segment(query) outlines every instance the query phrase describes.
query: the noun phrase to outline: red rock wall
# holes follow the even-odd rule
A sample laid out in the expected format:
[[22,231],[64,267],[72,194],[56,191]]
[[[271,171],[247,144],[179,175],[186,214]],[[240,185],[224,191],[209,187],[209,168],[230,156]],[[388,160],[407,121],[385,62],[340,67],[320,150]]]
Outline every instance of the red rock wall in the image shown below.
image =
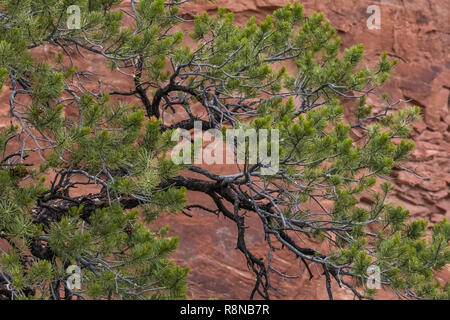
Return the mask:
[[[363,42],[366,50],[365,63],[374,64],[382,50],[399,59],[399,64],[389,83],[383,90],[391,95],[392,99],[412,99],[413,103],[422,107],[424,121],[416,124],[412,134],[417,146],[410,161],[404,166],[416,171],[421,178],[405,171],[395,171],[393,176],[396,187],[391,200],[411,210],[413,218],[427,218],[434,222],[450,217],[450,200],[448,192],[450,181],[449,145],[450,141],[449,127],[450,123],[449,104],[450,80],[450,2],[446,0],[384,0],[372,1],[350,0],[300,0],[307,14],[317,11],[323,12],[342,37],[344,47]],[[191,266],[188,297],[195,298],[247,299],[254,283],[252,272],[247,269],[245,259],[236,248],[236,226],[223,218],[199,211],[191,218],[180,214],[161,217],[156,225],[171,225],[171,234],[180,236],[180,247],[174,257],[179,264]],[[274,275],[272,279],[274,285],[282,290],[273,298],[298,299],[327,299],[324,280],[313,267],[314,279],[310,281],[306,270],[301,268],[293,256],[282,255],[277,258],[276,266],[283,272],[300,277],[294,280],[284,280]],[[227,7],[236,13],[236,21],[242,25],[251,15],[260,20],[277,8],[286,4],[290,0],[218,0],[214,3],[199,0],[186,7],[185,12],[190,15],[206,11],[213,13],[218,6]],[[265,252],[264,240],[258,230],[258,221],[249,219],[247,235],[248,247],[262,256]],[[368,30],[366,22],[370,14],[366,13],[367,7],[373,3],[381,7],[381,30]],[[80,66],[108,75],[107,67],[96,59],[76,59]],[[0,127],[9,124],[7,97],[3,94],[0,100]],[[332,283],[336,298],[349,299],[354,298],[349,292],[340,290]],[[189,193],[189,201],[201,201],[205,205],[214,206],[208,199],[200,198],[201,194]],[[53,56],[52,49],[45,48],[37,53],[43,60]],[[108,77],[116,85],[121,85],[124,80],[120,77]],[[227,167],[214,170],[219,173],[227,173]],[[440,275],[448,280],[449,269]],[[123,6],[127,6],[129,1],[124,1]]]

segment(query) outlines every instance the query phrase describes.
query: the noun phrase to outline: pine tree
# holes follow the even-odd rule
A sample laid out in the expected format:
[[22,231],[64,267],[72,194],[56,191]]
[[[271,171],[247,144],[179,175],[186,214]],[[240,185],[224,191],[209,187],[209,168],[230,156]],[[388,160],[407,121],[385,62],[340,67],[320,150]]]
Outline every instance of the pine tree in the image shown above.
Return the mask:
[[[306,17],[298,2],[279,9],[259,24],[252,18],[242,27],[235,26],[233,14],[222,8],[214,15],[196,15],[193,20],[183,18],[179,10],[187,1],[141,0],[131,2],[127,10],[116,10],[120,0],[77,0],[81,15],[80,28],[68,28],[70,0],[0,0],[0,84],[9,95],[11,126],[0,131],[0,245],[0,299],[68,299],[105,298],[112,299],[185,298],[188,269],[179,267],[168,258],[178,246],[178,239],[167,236],[167,228],[152,232],[148,224],[162,212],[186,212],[195,208],[223,216],[235,223],[238,230],[237,247],[245,256],[248,265],[255,274],[255,285],[250,297],[257,295],[267,299],[276,285],[270,280],[273,274],[289,278],[272,265],[272,260],[257,256],[246,246],[246,219],[251,215],[260,220],[271,257],[281,250],[288,250],[296,256],[312,277],[311,267],[314,263],[323,273],[329,297],[333,298],[332,285],[348,288],[358,298],[371,298],[376,292],[366,286],[373,265],[379,268],[382,284],[403,298],[450,299],[450,285],[438,283],[433,273],[449,264],[450,223],[445,220],[430,227],[422,220],[410,221],[408,211],[387,201],[391,185],[383,181],[394,168],[407,158],[414,145],[408,139],[411,123],[420,119],[420,108],[414,107],[402,108],[383,94],[384,106],[367,106],[366,97],[376,94],[380,86],[386,83],[396,63],[382,53],[379,63],[370,68],[362,66],[363,46],[356,45],[342,51],[336,32],[320,13]],[[279,145],[271,143],[269,149],[279,149],[279,167],[273,175],[261,175],[261,169],[268,166],[265,162],[250,164],[248,151],[245,163],[236,165],[236,175],[220,175],[197,166],[176,164],[168,155],[178,142],[171,140],[176,129],[193,130],[195,121],[201,121],[204,130],[213,128],[225,132],[233,128],[279,130]],[[112,71],[128,77],[131,89],[113,89],[73,60],[84,52],[101,56]],[[216,208],[205,207],[202,203],[186,206],[186,190],[200,192],[214,201]],[[38,61],[31,50],[43,46],[51,47],[59,52],[52,61]],[[70,284],[69,266],[80,267],[82,288],[76,291]],[[345,123],[341,98],[354,101],[354,118]],[[192,24],[193,31],[189,36],[196,46],[185,46],[186,36],[175,28],[181,23]],[[163,115],[171,113],[185,114],[185,120],[169,124]],[[136,105],[117,102],[116,97],[133,97],[141,102]],[[73,192],[84,188],[97,191],[79,196]],[[362,195],[371,199],[371,206],[363,205],[359,200]],[[133,22],[128,26],[123,25],[124,11]],[[200,105],[203,112],[195,113],[190,107]],[[329,250],[323,251],[322,242],[328,243]],[[204,178],[191,178],[190,171]],[[302,239],[309,239],[305,248]]]

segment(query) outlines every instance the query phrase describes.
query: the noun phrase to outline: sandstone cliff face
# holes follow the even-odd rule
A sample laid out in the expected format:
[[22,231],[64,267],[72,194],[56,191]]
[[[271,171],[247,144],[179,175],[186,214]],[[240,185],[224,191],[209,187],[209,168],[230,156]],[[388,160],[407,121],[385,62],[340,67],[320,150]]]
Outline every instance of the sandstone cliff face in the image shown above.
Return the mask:
[[[391,175],[396,186],[390,201],[403,205],[410,210],[413,218],[425,218],[434,222],[450,217],[450,199],[449,195],[450,175],[450,115],[449,111],[450,87],[450,2],[445,0],[381,0],[375,1],[347,0],[299,0],[308,15],[315,11],[323,12],[342,38],[344,47],[363,42],[365,49],[365,62],[370,65],[378,59],[381,52],[387,51],[390,56],[399,58],[399,64],[388,85],[383,89],[393,100],[404,99],[422,107],[424,121],[416,124],[412,135],[417,147],[410,160],[404,166],[415,171],[418,175],[398,170]],[[254,284],[254,274],[247,269],[245,259],[239,251],[235,250],[237,233],[236,226],[223,218],[195,210],[192,218],[182,215],[161,216],[157,222],[158,226],[170,224],[172,234],[180,237],[180,247],[174,257],[178,264],[191,266],[188,298],[247,299]],[[299,276],[292,280],[285,280],[273,275],[272,283],[281,290],[272,298],[299,299],[327,299],[325,281],[313,267],[314,278],[310,280],[307,272],[293,256],[280,254],[276,262],[277,269],[287,274]],[[261,20],[274,10],[286,4],[289,0],[218,0],[214,3],[199,0],[186,6],[183,13],[188,16],[205,11],[212,13],[220,6],[228,8],[236,13],[236,21],[242,25],[251,15]],[[75,63],[89,70],[102,74],[114,85],[128,87],[121,76],[108,77],[108,68],[97,58],[91,59],[88,54],[85,59],[78,57]],[[247,244],[253,252],[264,255],[266,250],[258,221],[248,218]],[[366,13],[367,7],[374,4],[381,8],[381,30],[368,30],[366,23],[370,14]],[[7,125],[9,120],[7,97],[3,94],[0,98],[0,127]],[[191,193],[187,195],[191,202],[200,200],[203,205],[214,207],[213,203],[199,194]],[[36,51],[38,58],[49,59],[55,53],[50,47]],[[336,298],[352,299],[353,295],[347,291],[341,290],[333,283]],[[229,173],[230,167],[213,168],[216,173]],[[445,270],[438,275],[448,281],[450,270]],[[381,293],[379,297],[390,297],[390,293]],[[129,1],[124,1],[123,7],[129,6]]]
[[[414,169],[424,180],[404,171],[396,174],[396,196],[401,203],[410,207],[413,214],[421,217],[430,216],[434,222],[441,220],[446,215],[450,217],[450,206],[448,194],[448,184],[450,180],[449,166],[450,134],[448,128],[450,124],[450,116],[448,110],[450,86],[450,1],[422,1],[386,0],[370,1],[348,0],[304,0],[300,1],[308,15],[314,11],[323,12],[342,38],[344,47],[359,43],[364,43],[366,63],[370,64],[377,60],[380,53],[386,50],[390,56],[399,60],[399,64],[389,83],[383,90],[394,100],[398,99],[411,100],[411,104],[419,105],[422,109],[424,122],[417,123],[412,134],[417,147],[407,168]],[[237,23],[244,23],[251,15],[260,18],[291,1],[287,0],[221,0],[214,4],[199,2],[190,6],[190,13],[197,13],[205,10],[213,12],[217,6],[224,6],[235,12]],[[377,4],[381,10],[381,30],[368,30],[366,23],[370,15],[366,12],[368,5]]]

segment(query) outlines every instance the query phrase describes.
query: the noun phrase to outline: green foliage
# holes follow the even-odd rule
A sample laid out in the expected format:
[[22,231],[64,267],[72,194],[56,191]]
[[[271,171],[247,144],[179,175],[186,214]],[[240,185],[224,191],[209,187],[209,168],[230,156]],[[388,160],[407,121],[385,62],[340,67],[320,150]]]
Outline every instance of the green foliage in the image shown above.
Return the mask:
[[[18,299],[50,297],[50,285],[68,278],[64,268],[75,263],[83,268],[82,287],[80,294],[93,298],[112,297],[124,299],[159,298],[183,298],[186,292],[187,268],[180,268],[168,259],[178,245],[177,238],[166,238],[167,229],[151,233],[141,222],[137,210],[127,211],[119,204],[113,203],[89,213],[82,207],[71,206],[68,211],[48,226],[37,224],[32,210],[39,198],[48,193],[42,182],[24,187],[19,186],[23,174],[17,174],[17,170],[26,170],[17,165],[13,171],[2,167],[0,174],[1,193],[0,198],[0,237],[7,240],[11,245],[10,249],[0,255],[0,268],[9,275]],[[142,112],[127,106],[109,107],[101,106],[92,100],[83,104],[84,120],[65,129],[60,127],[56,128],[64,132],[65,141],[59,141],[50,157],[60,161],[49,161],[42,169],[65,170],[84,167],[91,173],[103,168],[121,170],[123,175],[115,175],[115,179],[109,180],[107,186],[111,193],[123,197],[136,193],[141,194],[161,212],[181,210],[185,201],[185,189],[158,190],[157,185],[178,171],[170,160],[158,159],[159,151],[150,152],[141,145],[154,122],[145,123]],[[43,239],[44,246],[51,250],[52,257],[35,258],[31,263],[25,260],[28,248],[39,239]],[[161,147],[167,143],[167,137],[155,130],[152,141]],[[3,142],[15,131],[13,127],[2,133]],[[38,292],[26,291],[37,286],[46,289]],[[70,158],[61,161],[69,149],[72,154]],[[111,124],[111,130],[100,129],[105,124]],[[113,124],[125,130],[114,131]],[[102,107],[105,113],[97,113],[96,109]],[[140,133],[145,126],[147,133]],[[89,122],[89,126],[84,126],[84,121]],[[115,110],[108,114],[107,110]]]
[[[164,159],[165,153],[174,144],[170,140],[170,132],[161,133],[161,122],[145,119],[144,112],[135,106],[110,103],[109,94],[96,97],[88,94],[80,96],[76,101],[79,113],[76,118],[67,114],[66,106],[52,103],[63,95],[66,83],[77,71],[76,66],[66,67],[62,55],[56,57],[56,69],[48,62],[36,62],[27,50],[46,43],[57,28],[66,28],[67,8],[71,1],[1,1],[2,10],[9,15],[8,23],[2,20],[0,27],[2,32],[0,46],[0,85],[9,79],[14,82],[21,78],[30,88],[29,96],[32,102],[26,109],[28,126],[54,139],[51,151],[47,152],[38,172],[27,169],[25,165],[0,163],[0,238],[6,240],[9,245],[5,251],[0,252],[0,271],[7,274],[12,287],[11,299],[56,298],[51,287],[65,282],[69,275],[64,271],[70,264],[79,265],[82,270],[82,291],[66,293],[86,298],[154,299],[185,298],[188,268],[181,268],[168,259],[178,246],[178,239],[167,237],[167,228],[157,232],[148,231],[136,210],[129,211],[114,200],[137,194],[141,195],[140,202],[154,204],[160,212],[180,210],[185,202],[185,189],[159,190],[158,185],[179,171],[172,162]],[[39,221],[38,202],[55,196],[53,189],[37,179],[40,174],[67,174],[76,170],[97,176],[100,171],[104,175],[91,182],[96,185],[101,180],[110,200],[94,209],[76,206],[76,200],[49,220]],[[107,39],[119,33],[121,13],[108,10],[122,1],[77,1],[83,13],[82,30],[99,38]],[[137,39],[126,31],[120,31],[121,47],[139,51],[158,35],[157,27],[152,36],[149,30],[144,37]],[[0,151],[5,151],[8,143],[15,137],[18,127],[13,126],[0,132]],[[158,51],[159,60],[168,53],[160,44],[147,50],[150,57]],[[168,48],[181,39],[179,33],[163,45]],[[82,37],[82,31],[72,30],[68,36],[75,40]],[[142,0],[137,10],[149,12]],[[161,65],[155,69],[155,75],[165,66]],[[30,181],[23,185],[24,176]],[[154,65],[154,61],[147,61],[148,65]],[[142,19],[152,19],[148,15]],[[29,15],[30,10],[37,14]]]

